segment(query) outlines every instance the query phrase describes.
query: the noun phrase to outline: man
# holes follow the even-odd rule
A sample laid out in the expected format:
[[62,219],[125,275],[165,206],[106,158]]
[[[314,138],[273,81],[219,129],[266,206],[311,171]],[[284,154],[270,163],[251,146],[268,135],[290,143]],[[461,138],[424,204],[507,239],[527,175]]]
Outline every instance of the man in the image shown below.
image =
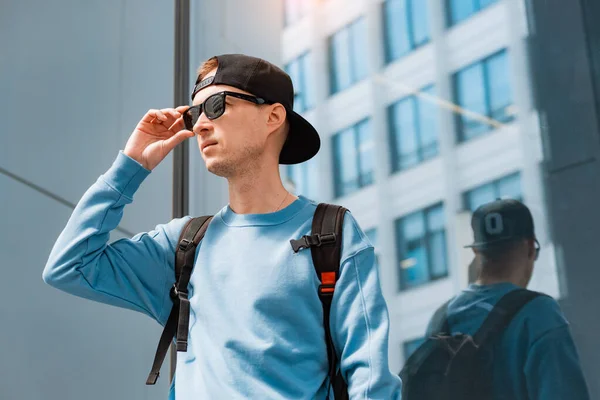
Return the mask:
[[[555,300],[548,296],[538,296],[522,307],[499,337],[493,351],[493,386],[494,399],[531,400],[575,399],[580,400],[590,399],[568,323]],[[474,336],[496,303],[505,295],[517,289],[527,287],[531,278],[535,261],[538,257],[540,248],[534,232],[534,222],[529,209],[519,201],[506,199],[492,202],[479,207],[473,214],[472,221],[475,241],[471,246],[476,258],[471,265],[477,266],[478,280],[448,303],[446,315],[451,334],[463,333]],[[427,329],[427,337],[433,334],[435,323],[432,319]]]
[[[191,309],[187,353],[179,353],[176,378],[170,394],[178,399],[324,399],[327,395],[328,360],[323,331],[323,310],[317,293],[318,281],[309,251],[293,252],[289,240],[309,233],[316,203],[286,191],[279,176],[279,164],[296,164],[310,159],[319,151],[320,141],[316,130],[293,110],[293,87],[289,76],[277,67],[261,59],[240,55],[221,55],[202,64],[192,96],[194,106],[147,111],[114,163],[83,196],[52,250],[42,278],[48,283],[71,294],[145,313],[164,325],[172,306],[169,291],[174,279],[174,255],[180,233],[190,217],[175,219],[148,232],[107,245],[110,231],[116,228],[140,184],[177,144],[195,135],[208,171],[228,180],[230,202],[212,220],[198,250],[189,286]],[[332,302],[330,324],[334,344],[351,399],[399,399],[401,381],[390,372],[388,361],[388,312],[380,287],[373,248],[349,212],[344,219],[340,275]]]

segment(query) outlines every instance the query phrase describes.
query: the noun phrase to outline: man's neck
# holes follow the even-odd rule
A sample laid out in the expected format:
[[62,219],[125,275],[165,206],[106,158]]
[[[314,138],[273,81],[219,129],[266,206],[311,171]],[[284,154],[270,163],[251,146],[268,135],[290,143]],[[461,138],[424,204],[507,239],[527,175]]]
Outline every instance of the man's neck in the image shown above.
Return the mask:
[[478,280],[475,283],[479,285],[490,285],[502,283],[512,283],[513,285],[525,288],[527,287],[527,284],[523,282],[522,278],[514,276],[515,277],[498,277],[480,276]]
[[279,173],[278,169],[271,171],[254,171],[250,174],[228,179],[229,189],[229,206],[236,214],[261,214],[272,213],[285,208],[299,198],[287,191],[283,185]]

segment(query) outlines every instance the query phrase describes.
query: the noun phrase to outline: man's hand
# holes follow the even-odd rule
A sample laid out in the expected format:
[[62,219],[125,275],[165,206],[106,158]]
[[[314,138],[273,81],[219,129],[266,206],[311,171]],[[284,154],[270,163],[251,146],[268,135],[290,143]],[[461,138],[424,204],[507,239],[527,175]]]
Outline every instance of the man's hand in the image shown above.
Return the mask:
[[194,136],[194,133],[185,129],[184,123],[182,117],[182,113],[187,110],[188,106],[182,106],[175,109],[171,108],[159,110],[149,110],[138,124],[129,139],[124,150],[124,154],[132,158],[142,164],[146,169],[151,170],[155,168],[168,154],[172,149],[185,140]]

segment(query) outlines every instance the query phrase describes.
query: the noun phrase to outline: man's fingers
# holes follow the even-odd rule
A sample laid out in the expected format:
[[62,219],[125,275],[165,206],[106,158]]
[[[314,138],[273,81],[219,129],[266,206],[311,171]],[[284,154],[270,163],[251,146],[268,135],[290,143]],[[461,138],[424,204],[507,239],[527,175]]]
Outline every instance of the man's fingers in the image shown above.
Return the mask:
[[170,110],[170,115],[176,120],[181,117],[181,113],[180,113],[177,111],[173,109]]
[[161,111],[163,114],[175,119],[179,118],[181,115],[178,111],[173,108],[168,108],[166,109],[162,109]]
[[174,123],[170,126],[169,130],[175,133],[185,129],[185,124],[182,117],[177,118]]
[[156,110],[156,118],[163,122],[168,120],[168,118],[163,111],[159,110]]
[[185,140],[189,138],[194,137],[194,133],[190,131],[186,130],[181,130],[171,137],[164,142],[169,151],[170,151],[179,144]]

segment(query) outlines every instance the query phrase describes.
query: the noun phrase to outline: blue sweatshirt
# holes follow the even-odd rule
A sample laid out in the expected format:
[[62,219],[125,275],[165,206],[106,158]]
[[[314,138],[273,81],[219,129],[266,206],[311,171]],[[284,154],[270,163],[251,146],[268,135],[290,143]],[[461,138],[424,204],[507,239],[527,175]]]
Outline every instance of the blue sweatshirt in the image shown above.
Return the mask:
[[[197,251],[195,268],[189,285],[191,308],[188,352],[178,354],[176,378],[171,388],[170,398],[180,400],[217,399],[325,399],[328,363],[324,335],[322,305],[317,295],[318,281],[309,249],[294,253],[289,242],[309,233],[316,204],[302,196],[293,203],[276,213],[239,215],[226,206],[213,219]],[[131,203],[137,189],[150,172],[134,160],[120,152],[113,165],[83,196],[53,248],[43,274],[45,282],[66,292],[96,301],[141,312],[164,325],[172,307],[169,290],[174,280],[174,253],[180,233],[190,217],[175,219],[148,232],[108,244],[109,233],[118,226],[126,205]],[[401,381],[390,371],[388,363],[388,311],[382,294],[372,246],[351,214],[347,213],[344,221],[340,276],[333,299],[330,322],[333,340],[352,399],[400,399]]]
[[[580,365],[575,345],[571,336],[568,323],[555,300],[546,296],[541,296],[526,304],[513,319],[498,342],[494,354],[493,386],[496,400],[589,400],[589,395]],[[492,308],[502,296],[518,287],[510,283],[500,283],[492,285],[471,285],[449,303],[447,316],[450,328],[453,334],[460,332],[471,335],[475,334]],[[429,337],[433,328],[430,321],[427,331]]]

